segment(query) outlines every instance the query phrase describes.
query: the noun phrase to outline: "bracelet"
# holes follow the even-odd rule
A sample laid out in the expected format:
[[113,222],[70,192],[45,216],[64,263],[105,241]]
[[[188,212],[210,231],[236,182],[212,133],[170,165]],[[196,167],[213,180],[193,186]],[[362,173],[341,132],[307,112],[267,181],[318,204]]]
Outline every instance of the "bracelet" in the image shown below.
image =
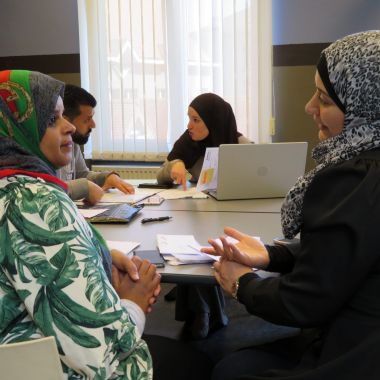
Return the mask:
[[237,301],[238,297],[237,296],[239,288],[239,279],[241,278],[239,278],[233,283],[232,292],[232,297],[236,299]]

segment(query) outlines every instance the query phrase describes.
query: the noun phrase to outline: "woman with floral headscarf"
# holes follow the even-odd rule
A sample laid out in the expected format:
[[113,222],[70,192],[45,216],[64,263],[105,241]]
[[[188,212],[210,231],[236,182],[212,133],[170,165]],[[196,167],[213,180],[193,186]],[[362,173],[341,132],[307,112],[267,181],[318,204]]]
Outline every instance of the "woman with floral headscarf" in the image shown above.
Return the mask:
[[[41,73],[19,70],[0,71],[0,345],[51,336],[55,337],[64,373],[67,379],[152,379],[152,360],[146,343],[141,338],[145,323],[145,316],[159,292],[160,277],[151,263],[137,259],[131,261],[119,252],[109,252],[104,241],[94,228],[86,222],[66,192],[68,186],[56,177],[56,169],[65,165],[71,160],[73,125],[63,118],[63,83]],[[201,354],[192,357],[193,351],[170,339],[147,336],[159,360],[154,362],[155,379],[178,379],[183,372],[191,379],[208,378],[209,364]],[[202,364],[200,369],[194,362]]]
[[[265,246],[251,237],[231,228],[226,228],[225,233],[239,240],[236,245],[230,244],[222,237],[223,249],[210,239],[211,246],[204,251],[222,256],[220,263],[215,264],[216,278],[223,288],[246,306],[249,312],[277,324],[299,327],[303,329],[299,336],[261,346],[252,347],[232,354],[221,361],[214,371],[213,380],[250,379],[295,379],[299,380],[324,379],[380,379],[380,373],[380,255],[378,239],[380,222],[380,31],[369,31],[348,36],[332,44],[322,52],[315,77],[316,91],[306,106],[306,112],[311,115],[317,125],[320,142],[312,152],[317,164],[316,168],[301,178],[289,192],[282,207],[282,226],[285,237],[290,239],[300,233],[300,242],[289,246]],[[281,273],[280,277],[262,279],[252,272],[252,266]]]

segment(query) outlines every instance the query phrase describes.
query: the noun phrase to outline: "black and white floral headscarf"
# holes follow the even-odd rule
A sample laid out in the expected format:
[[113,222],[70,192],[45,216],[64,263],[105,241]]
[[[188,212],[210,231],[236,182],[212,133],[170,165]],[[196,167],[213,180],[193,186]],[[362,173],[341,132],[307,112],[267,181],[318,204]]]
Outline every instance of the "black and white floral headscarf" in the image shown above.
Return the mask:
[[286,238],[292,238],[300,231],[302,224],[302,211],[304,195],[316,173],[327,166],[333,165],[352,158],[365,151],[380,147],[380,31],[368,31],[347,36],[333,43],[322,52],[318,69],[319,73],[328,93],[345,115],[343,131],[338,135],[321,142],[313,149],[312,156],[317,164],[316,168],[299,178],[295,185],[290,190],[286,197],[281,210],[281,218],[283,233]]

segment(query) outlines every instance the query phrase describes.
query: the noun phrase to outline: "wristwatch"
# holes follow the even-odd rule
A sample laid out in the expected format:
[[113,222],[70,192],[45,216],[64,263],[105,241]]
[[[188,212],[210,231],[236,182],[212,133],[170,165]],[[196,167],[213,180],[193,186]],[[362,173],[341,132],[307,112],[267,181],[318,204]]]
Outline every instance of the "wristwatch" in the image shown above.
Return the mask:
[[239,278],[233,283],[232,290],[232,294],[233,298],[238,299],[237,297],[239,286],[239,279],[241,278]]

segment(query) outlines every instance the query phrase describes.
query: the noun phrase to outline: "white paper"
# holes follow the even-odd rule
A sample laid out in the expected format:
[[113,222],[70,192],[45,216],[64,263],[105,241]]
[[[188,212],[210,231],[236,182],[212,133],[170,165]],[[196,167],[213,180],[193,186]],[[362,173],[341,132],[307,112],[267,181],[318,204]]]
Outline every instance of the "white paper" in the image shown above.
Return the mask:
[[86,218],[90,218],[95,216],[107,210],[106,208],[96,208],[86,209],[78,208],[78,210],[83,217]]
[[116,189],[111,189],[105,192],[99,203],[123,203],[134,204],[156,193],[160,190],[154,189],[142,189],[136,188],[134,194],[126,194]]
[[[205,263],[215,261],[213,257],[202,252],[200,252],[201,247],[195,239],[193,235],[171,235],[157,234],[157,242],[158,248],[160,252],[166,260],[175,265],[184,264]],[[179,262],[176,264],[175,261]]]
[[128,254],[132,252],[135,248],[137,248],[140,244],[139,242],[123,241],[115,241],[107,240],[107,245],[109,248],[110,249],[116,249],[120,251],[129,256]]
[[199,191],[194,187],[186,190],[181,189],[183,188],[177,189],[168,189],[163,191],[159,193],[160,196],[167,200],[172,199],[182,199],[187,198],[200,199],[204,199],[208,198],[207,194],[204,193]]
[[198,180],[197,187],[196,186],[197,191],[214,190],[217,188],[218,168],[218,156],[219,148],[207,148],[206,150],[201,172]]

